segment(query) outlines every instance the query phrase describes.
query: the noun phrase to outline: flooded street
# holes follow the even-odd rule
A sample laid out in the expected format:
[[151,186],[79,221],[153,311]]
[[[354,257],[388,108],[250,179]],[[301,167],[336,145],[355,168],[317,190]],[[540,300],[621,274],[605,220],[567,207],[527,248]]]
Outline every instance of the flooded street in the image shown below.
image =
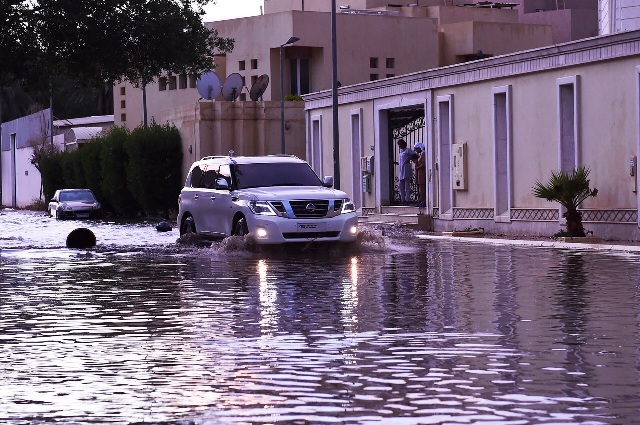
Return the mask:
[[[0,423],[6,424],[402,424],[640,424],[640,255],[540,248],[409,238],[386,238],[384,247],[369,244],[348,255],[317,249],[298,254],[260,253],[229,249],[218,243],[206,248],[177,243],[178,232],[157,233],[153,223],[124,223],[57,221],[35,212],[0,210]],[[67,234],[80,226],[95,232],[97,247],[77,251],[64,247]]]

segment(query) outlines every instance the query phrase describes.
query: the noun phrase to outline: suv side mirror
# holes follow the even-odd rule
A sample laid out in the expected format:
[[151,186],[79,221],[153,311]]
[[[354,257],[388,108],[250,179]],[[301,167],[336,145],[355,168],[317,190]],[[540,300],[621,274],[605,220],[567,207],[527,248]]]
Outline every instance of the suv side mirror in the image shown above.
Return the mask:
[[229,189],[229,185],[226,179],[222,178],[217,178],[215,184],[215,189],[220,190],[227,190]]
[[323,186],[326,187],[330,188],[333,187],[334,181],[332,176],[325,176],[323,180]]

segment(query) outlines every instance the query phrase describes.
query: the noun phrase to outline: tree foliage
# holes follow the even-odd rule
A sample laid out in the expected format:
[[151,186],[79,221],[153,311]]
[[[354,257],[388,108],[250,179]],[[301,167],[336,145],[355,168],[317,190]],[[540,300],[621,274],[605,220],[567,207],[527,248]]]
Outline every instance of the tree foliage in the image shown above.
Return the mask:
[[590,170],[588,167],[581,166],[569,173],[562,170],[552,172],[549,182],[543,183],[537,180],[533,188],[533,193],[536,197],[560,203],[567,210],[564,214],[567,224],[567,232],[569,236],[585,236],[584,229],[582,225],[582,217],[578,209],[582,202],[588,198],[597,196],[598,190],[590,188],[590,182],[589,178]]
[[117,81],[128,81],[137,86],[150,82],[163,72],[196,74],[214,67],[213,59],[215,54],[233,49],[233,40],[219,37],[217,31],[206,28],[202,20],[204,0],[70,0],[1,0],[0,16],[0,87],[14,83],[47,91],[55,77],[67,77],[78,84],[103,89],[105,84],[110,85]]

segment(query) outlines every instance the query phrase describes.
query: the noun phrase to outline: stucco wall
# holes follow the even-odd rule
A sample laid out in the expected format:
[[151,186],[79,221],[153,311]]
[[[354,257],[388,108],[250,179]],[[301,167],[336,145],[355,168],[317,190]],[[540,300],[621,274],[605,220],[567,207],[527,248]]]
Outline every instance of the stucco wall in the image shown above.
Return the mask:
[[455,142],[468,142],[468,191],[456,191],[456,207],[494,207],[493,178],[493,131],[492,88],[499,86],[510,86],[512,107],[513,206],[521,208],[549,207],[548,202],[531,196],[531,189],[537,179],[545,181],[553,170],[559,170],[558,127],[558,79],[578,75],[579,143],[580,163],[592,169],[592,184],[601,190],[597,197],[589,199],[584,203],[584,208],[637,208],[637,196],[631,191],[633,182],[628,169],[629,157],[636,154],[636,96],[635,92],[636,72],[635,66],[640,63],[635,59],[622,59],[613,62],[587,65],[523,76],[519,76],[436,90],[433,95],[454,95]]
[[[560,123],[562,114],[559,103],[560,85],[573,87],[576,116],[577,164],[591,168],[591,186],[599,189],[598,197],[588,199],[582,204],[588,229],[595,230],[602,238],[639,239],[637,177],[629,172],[630,158],[638,155],[640,137],[638,127],[640,65],[638,47],[639,31],[588,40],[427,71],[382,82],[342,88],[340,109],[341,167],[344,188],[351,188],[351,182],[345,180],[350,174],[344,171],[351,167],[348,140],[349,115],[354,108],[362,108],[364,141],[372,136],[376,141],[376,189],[386,184],[383,170],[392,158],[381,148],[387,142],[388,130],[385,123],[385,112],[408,106],[427,105],[428,161],[431,174],[429,202],[436,207],[440,207],[438,180],[447,176],[442,164],[436,172],[436,163],[440,161],[437,106],[438,99],[449,99],[453,109],[453,142],[467,142],[467,190],[454,190],[452,205],[455,210],[435,220],[436,231],[480,225],[488,230],[510,233],[553,234],[562,228],[562,219],[559,204],[534,197],[531,190],[537,180],[546,182],[553,171],[560,170]],[[495,174],[494,91],[508,92],[509,103],[507,115],[510,121],[510,216],[494,218],[496,178]],[[324,92],[305,97],[307,116],[321,115],[325,124],[331,122],[330,97]],[[331,160],[330,138],[322,139],[325,167]],[[389,201],[380,193],[375,194],[375,208],[380,207]],[[564,121],[573,127],[575,123],[565,116]]]
[[598,35],[598,11],[591,9],[564,9],[562,10],[549,10],[542,12],[525,14],[520,17],[520,22],[528,24],[552,25],[552,43],[554,44],[567,42],[584,38],[593,37]]
[[[163,111],[161,118],[163,123],[173,124],[179,129],[182,140],[183,154],[183,178],[191,164],[205,156],[220,155],[228,155],[230,150],[234,150],[234,156],[280,154],[281,150],[280,102],[233,102],[221,101],[211,102],[201,101],[193,105],[188,105],[170,110]],[[306,157],[304,112],[302,102],[285,101],[285,153],[295,155],[303,159]]]
[[1,163],[1,188],[2,192],[1,201],[3,206],[26,207],[32,204],[34,200],[39,198],[41,181],[40,174],[30,162],[33,151],[32,146],[47,140],[51,114],[49,109],[8,122],[2,124]]
[[552,30],[550,26],[544,25],[530,25],[499,23],[475,22],[466,22],[443,25],[443,52],[442,65],[448,65],[463,62],[462,57],[481,51],[485,55],[494,56],[546,46],[552,44]]

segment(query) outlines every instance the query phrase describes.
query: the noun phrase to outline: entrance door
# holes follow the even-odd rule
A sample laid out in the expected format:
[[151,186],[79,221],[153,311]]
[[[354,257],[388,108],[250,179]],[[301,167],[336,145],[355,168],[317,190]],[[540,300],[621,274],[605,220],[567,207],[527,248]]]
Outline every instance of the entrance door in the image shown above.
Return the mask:
[[[402,109],[389,111],[389,148],[388,152],[392,153],[391,160],[391,164],[393,171],[389,174],[390,178],[389,185],[390,185],[391,203],[395,205],[400,205],[399,184],[399,167],[394,162],[398,162],[399,152],[397,141],[401,139],[406,140],[408,148],[413,149],[416,143],[420,142],[424,144],[425,113],[423,108],[414,108],[412,109]],[[410,200],[417,203],[419,197],[417,185],[414,177],[411,182],[411,193]]]

